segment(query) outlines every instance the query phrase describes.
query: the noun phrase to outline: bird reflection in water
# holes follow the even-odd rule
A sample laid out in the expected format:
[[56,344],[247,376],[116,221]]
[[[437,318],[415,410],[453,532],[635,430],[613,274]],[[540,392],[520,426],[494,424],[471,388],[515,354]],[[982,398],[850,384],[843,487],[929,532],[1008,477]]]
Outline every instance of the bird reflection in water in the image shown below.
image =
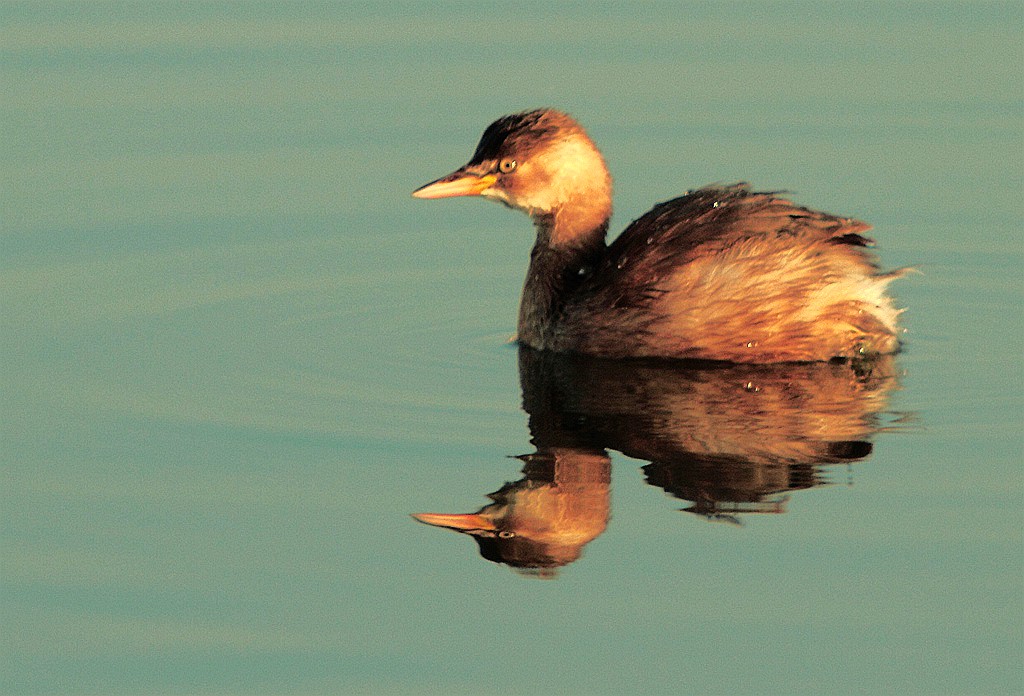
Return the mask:
[[522,480],[505,485],[489,496],[494,502],[471,514],[444,514],[424,513],[413,516],[421,522],[470,534],[476,539],[482,557],[542,577],[552,577],[555,569],[577,560],[586,544],[604,532],[610,515],[610,485],[611,463],[607,452],[580,447],[538,447],[538,452],[520,457],[525,463]]
[[879,356],[868,361],[753,365],[647,360],[616,360],[541,352],[523,347],[518,350],[523,400],[536,453],[524,456],[523,478],[489,495],[493,502],[472,514],[416,514],[417,521],[474,535],[483,557],[545,578],[580,557],[583,547],[603,532],[610,516],[610,449],[649,463],[642,468],[648,483],[691,503],[684,510],[711,519],[739,522],[740,515],[784,512],[790,492],[826,484],[825,467],[862,460],[872,453],[871,437],[881,429],[888,398],[897,383],[893,356]]

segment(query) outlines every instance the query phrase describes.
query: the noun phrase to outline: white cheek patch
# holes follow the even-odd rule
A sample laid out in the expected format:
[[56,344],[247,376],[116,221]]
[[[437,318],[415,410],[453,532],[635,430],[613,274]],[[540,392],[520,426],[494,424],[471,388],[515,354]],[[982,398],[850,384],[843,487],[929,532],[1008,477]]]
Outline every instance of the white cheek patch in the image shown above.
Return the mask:
[[576,136],[553,143],[537,157],[521,164],[520,175],[526,178],[546,179],[549,185],[536,187],[517,196],[514,204],[531,214],[539,212],[546,213],[560,207],[571,199],[590,195],[596,190],[607,190],[609,185],[606,166],[599,152],[587,139]]
[[[530,215],[549,212],[556,207],[557,199],[554,187],[550,185],[529,187],[525,190],[518,191],[513,204]],[[542,166],[539,161],[534,163],[525,163],[520,167],[519,175],[528,180],[546,178],[543,171],[535,173],[538,167]]]
[[551,160],[559,163],[556,175],[553,178],[554,187],[564,193],[589,188],[589,182],[601,177],[606,169],[604,162],[596,148],[589,142],[581,138],[572,138],[559,143],[549,151]]
[[479,194],[481,197],[503,203],[503,204],[515,207],[510,200],[507,192],[502,189],[492,186]]

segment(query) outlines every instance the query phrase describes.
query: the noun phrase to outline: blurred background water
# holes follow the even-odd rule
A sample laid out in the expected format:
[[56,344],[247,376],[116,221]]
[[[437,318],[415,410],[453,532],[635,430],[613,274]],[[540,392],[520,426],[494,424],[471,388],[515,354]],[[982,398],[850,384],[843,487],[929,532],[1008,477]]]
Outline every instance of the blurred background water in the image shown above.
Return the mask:
[[[1024,8],[1020,3],[6,3],[0,4],[2,484],[0,488],[0,691],[7,693],[1007,693],[1024,691],[1024,520],[1022,516],[1022,200]],[[533,231],[525,217],[474,200],[427,204],[408,192],[467,160],[484,126],[499,115],[546,104],[574,113],[592,133],[616,177],[615,231],[659,201],[706,182],[748,180],[760,188],[790,190],[799,203],[872,222],[885,266],[917,265],[923,272],[894,285],[908,331],[906,348],[883,378],[825,374],[742,377],[615,373],[575,364],[521,370],[510,336]],[[533,578],[482,558],[470,539],[415,523],[409,512],[467,512],[523,491],[548,491],[563,471],[581,471],[593,535],[578,559]],[[705,447],[685,439],[714,412],[717,446],[749,447],[736,423],[762,423],[742,406],[747,382],[771,391],[805,384],[786,447],[818,443],[824,422],[852,446],[815,461],[857,461],[795,474],[776,449],[723,462],[701,454],[701,471],[658,469],[655,457]],[[713,492],[714,486],[746,490],[745,505]],[[556,427],[542,417],[557,396]]]

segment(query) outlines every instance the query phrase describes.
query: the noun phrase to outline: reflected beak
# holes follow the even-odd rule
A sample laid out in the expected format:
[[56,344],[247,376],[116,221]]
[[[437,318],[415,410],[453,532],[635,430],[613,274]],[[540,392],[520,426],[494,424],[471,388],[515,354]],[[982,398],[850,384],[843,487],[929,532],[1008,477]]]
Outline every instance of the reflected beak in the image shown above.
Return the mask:
[[479,195],[491,187],[497,179],[496,174],[477,175],[469,173],[463,169],[459,169],[451,174],[423,186],[413,192],[414,197],[426,199],[434,199],[454,197]]
[[428,525],[447,528],[462,532],[468,532],[480,530],[493,531],[497,528],[490,520],[478,514],[455,514],[422,513],[411,515],[414,519]]

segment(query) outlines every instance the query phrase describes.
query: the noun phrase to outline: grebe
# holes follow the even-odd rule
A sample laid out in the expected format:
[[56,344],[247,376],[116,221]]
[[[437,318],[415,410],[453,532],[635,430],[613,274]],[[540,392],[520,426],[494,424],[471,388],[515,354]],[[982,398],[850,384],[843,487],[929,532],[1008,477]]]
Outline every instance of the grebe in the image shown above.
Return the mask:
[[772,192],[754,192],[745,184],[705,187],[659,204],[631,224],[610,246],[604,242],[611,213],[611,179],[602,156],[582,127],[570,116],[548,108],[501,117],[486,128],[471,160],[456,171],[416,190],[413,196],[428,199],[480,195],[528,213],[538,230],[520,304],[517,338],[520,343],[539,350],[580,353],[608,357],[668,357],[755,363],[820,361],[892,353],[898,349],[897,311],[886,293],[887,285],[906,270],[882,273],[866,248],[874,243],[860,234],[871,227],[857,220],[836,217],[796,205]]

